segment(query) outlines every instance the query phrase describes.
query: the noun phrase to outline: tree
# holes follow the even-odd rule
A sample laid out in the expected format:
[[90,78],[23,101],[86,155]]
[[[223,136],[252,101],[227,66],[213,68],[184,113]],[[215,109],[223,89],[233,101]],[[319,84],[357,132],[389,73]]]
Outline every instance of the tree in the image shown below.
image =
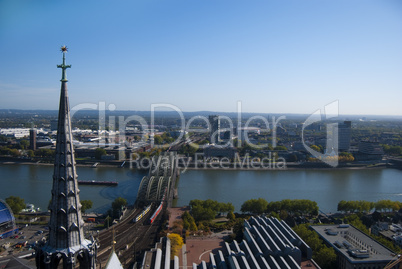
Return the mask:
[[102,156],[107,154],[106,150],[102,148],[97,148],[95,151],[95,157],[97,160],[101,160]]
[[182,146],[179,150],[180,153],[183,154],[194,155],[197,151],[199,148],[198,144],[193,143],[191,144],[187,144]]
[[122,211],[123,207],[125,207],[127,204],[127,200],[121,197],[117,197],[112,203],[112,208],[113,216],[115,217],[119,217]]
[[257,198],[259,199],[252,199],[245,201],[241,207],[241,211],[244,212],[249,212],[253,214],[261,214],[266,211],[268,204],[268,203],[265,199],[261,198]]
[[194,218],[197,222],[205,220],[205,221],[209,221],[213,219],[214,219],[218,212],[225,212],[234,211],[234,206],[230,203],[220,203],[216,201],[210,199],[206,200],[199,200],[195,199],[190,201],[191,211],[191,213]]
[[276,150],[280,150],[285,151],[288,149],[284,146],[277,146],[273,149]]
[[195,221],[193,217],[188,211],[186,211],[182,214],[183,224],[183,228],[187,230],[193,231],[197,231],[197,227],[195,223]]
[[319,264],[321,268],[330,268],[328,269],[336,268],[336,255],[334,249],[326,247],[325,245],[319,237],[318,234],[313,231],[309,230],[305,224],[301,224],[292,228],[308,246],[310,246],[313,251],[313,259]]
[[384,200],[380,200],[375,203],[374,206],[377,211],[384,211],[382,210],[389,211],[398,211],[401,207],[402,209],[402,203],[398,201]]
[[402,155],[402,146],[394,146],[386,145],[382,145],[385,153],[391,155],[398,156]]
[[170,238],[171,246],[171,257],[177,256],[178,255],[178,251],[183,245],[183,239],[180,235],[175,233],[172,233],[168,235],[169,240]]
[[54,157],[55,153],[55,151],[50,149],[38,149],[36,150],[35,151],[35,156],[41,157],[48,158]]
[[336,255],[334,249],[326,247],[321,247],[314,255],[314,260],[319,264],[321,268],[336,268]]
[[292,200],[288,199],[283,199],[285,200],[279,201],[271,202],[267,204],[266,212],[274,212],[276,213],[281,212],[282,217],[286,215],[283,211],[285,211],[290,214],[292,215],[296,214],[305,215],[317,215],[319,209],[317,204],[315,201],[311,201],[306,199],[296,199]]
[[241,242],[243,240],[244,228],[244,223],[243,225],[244,220],[242,218],[238,218],[233,222],[235,222],[233,226],[233,230],[234,238],[236,241]]
[[85,214],[86,210],[90,209],[91,207],[92,209],[93,203],[91,200],[82,200],[81,203],[82,207],[81,208],[81,212]]
[[167,143],[171,143],[175,141],[175,139],[171,137],[169,133],[168,132],[164,132],[162,135],[162,137],[163,141]]
[[150,152],[141,152],[139,153],[140,159],[145,158],[150,158],[151,154],[150,156]]
[[342,152],[341,152],[338,157],[339,162],[353,162],[355,160],[352,153]]
[[15,196],[11,196],[7,198],[6,197],[5,201],[11,209],[14,215],[15,214],[19,213],[22,209],[24,209],[26,205],[25,204],[24,199]]
[[29,145],[29,142],[26,140],[21,140],[20,143],[21,149],[27,149]]
[[320,146],[314,145],[312,145],[309,147],[315,151],[323,153],[322,152],[322,148],[318,147]]
[[21,156],[21,152],[17,149],[10,149],[9,154],[13,157],[17,157]]
[[216,215],[216,211],[210,208],[206,208],[200,205],[196,205],[192,207],[191,211],[194,218],[197,222],[205,220],[209,221],[214,219]]
[[156,145],[160,145],[163,144],[163,138],[159,135],[154,135],[154,142]]
[[229,211],[227,215],[227,219],[231,220],[229,221],[235,220],[235,216],[233,212],[231,211]]
[[33,158],[34,156],[34,151],[33,150],[29,150],[27,151],[27,155],[29,158]]

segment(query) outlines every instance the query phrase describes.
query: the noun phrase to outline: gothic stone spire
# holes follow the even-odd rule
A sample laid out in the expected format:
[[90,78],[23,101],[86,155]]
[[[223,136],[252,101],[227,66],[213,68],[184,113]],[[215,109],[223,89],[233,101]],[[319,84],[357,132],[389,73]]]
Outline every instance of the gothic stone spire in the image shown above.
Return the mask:
[[84,238],[84,223],[81,213],[81,208],[74,155],[73,141],[67,85],[66,69],[72,66],[65,64],[65,55],[68,47],[62,46],[63,58],[63,64],[56,66],[62,69],[61,89],[58,120],[55,160],[54,164],[53,185],[51,193],[52,197],[50,208],[49,237],[48,241],[37,258],[37,268],[56,268],[58,263],[63,262],[63,268],[74,268],[79,260],[80,268],[95,268],[94,258],[95,244],[89,241]]

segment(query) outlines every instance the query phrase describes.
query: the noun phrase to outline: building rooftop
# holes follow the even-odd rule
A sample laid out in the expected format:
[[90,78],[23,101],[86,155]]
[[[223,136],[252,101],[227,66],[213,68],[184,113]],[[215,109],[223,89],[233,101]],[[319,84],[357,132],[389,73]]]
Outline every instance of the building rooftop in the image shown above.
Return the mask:
[[7,222],[14,221],[14,218],[12,213],[10,209],[4,201],[0,200],[0,224]]
[[328,243],[339,253],[343,255],[352,263],[382,262],[387,262],[395,258],[395,253],[351,225],[344,224],[340,225],[315,225],[310,227],[318,233],[321,238]]

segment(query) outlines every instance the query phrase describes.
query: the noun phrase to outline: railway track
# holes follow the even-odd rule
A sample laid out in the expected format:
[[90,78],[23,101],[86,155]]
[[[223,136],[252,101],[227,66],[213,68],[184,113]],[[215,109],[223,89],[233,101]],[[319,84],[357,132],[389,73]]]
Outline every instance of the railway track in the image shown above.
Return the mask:
[[114,246],[116,254],[118,255],[121,262],[125,267],[141,259],[145,251],[153,247],[157,238],[157,232],[160,225],[160,216],[153,224],[147,224],[147,221],[151,215],[149,211],[142,219],[135,223],[131,222],[137,215],[141,213],[142,209],[134,209],[119,223],[99,233],[98,237],[98,241],[100,244],[97,255],[97,263],[103,267],[106,263],[113,247],[113,232],[114,234],[114,241],[116,242]]
[[[137,262],[141,263],[144,252],[154,247],[158,236],[158,232],[162,225],[163,217],[168,201],[172,196],[169,188],[173,188],[175,183],[170,183],[171,177],[176,178],[175,159],[171,158],[177,156],[173,153],[165,153],[165,159],[159,159],[157,168],[152,176],[156,176],[161,178],[168,179],[166,186],[162,186],[162,184],[158,184],[155,196],[160,196],[163,190],[163,196],[144,200],[140,200],[140,204],[148,204],[153,201],[153,208],[146,212],[143,209],[135,208],[127,212],[125,217],[117,224],[101,232],[97,235],[100,246],[97,253],[97,265],[105,266],[114,246],[115,251],[118,256],[121,263],[126,268]],[[133,222],[136,217],[145,212],[145,215],[137,221]],[[151,217],[156,215],[151,221],[148,221]],[[151,167],[150,174],[154,171]],[[165,163],[159,163],[159,161],[164,161]],[[151,212],[159,212],[153,214]]]

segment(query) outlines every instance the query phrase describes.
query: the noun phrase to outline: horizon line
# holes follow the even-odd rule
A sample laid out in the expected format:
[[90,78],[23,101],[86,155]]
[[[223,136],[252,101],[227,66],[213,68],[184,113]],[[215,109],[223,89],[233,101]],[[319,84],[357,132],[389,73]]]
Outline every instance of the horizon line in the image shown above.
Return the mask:
[[[310,115],[313,113],[305,113],[283,112],[249,112],[241,111],[240,114],[259,114],[276,115],[280,114],[281,115],[288,115],[301,116]],[[336,117],[354,116],[355,117],[401,117],[402,119],[402,115],[388,114],[340,114]],[[41,112],[39,111],[57,112],[59,109],[29,109],[7,108],[0,108],[0,111],[36,111]],[[201,110],[195,111],[180,111],[183,113],[201,113],[220,114],[218,113],[225,114],[235,114],[240,113],[236,111],[228,112],[223,111]],[[136,110],[123,109],[119,110],[112,110],[114,111],[106,110],[105,112],[109,113],[124,112],[139,112],[148,113],[153,112],[150,110]],[[177,111],[171,110],[155,110],[154,113],[177,113]],[[87,109],[83,109],[77,110],[71,109],[71,111],[91,111],[95,112],[97,110]]]

